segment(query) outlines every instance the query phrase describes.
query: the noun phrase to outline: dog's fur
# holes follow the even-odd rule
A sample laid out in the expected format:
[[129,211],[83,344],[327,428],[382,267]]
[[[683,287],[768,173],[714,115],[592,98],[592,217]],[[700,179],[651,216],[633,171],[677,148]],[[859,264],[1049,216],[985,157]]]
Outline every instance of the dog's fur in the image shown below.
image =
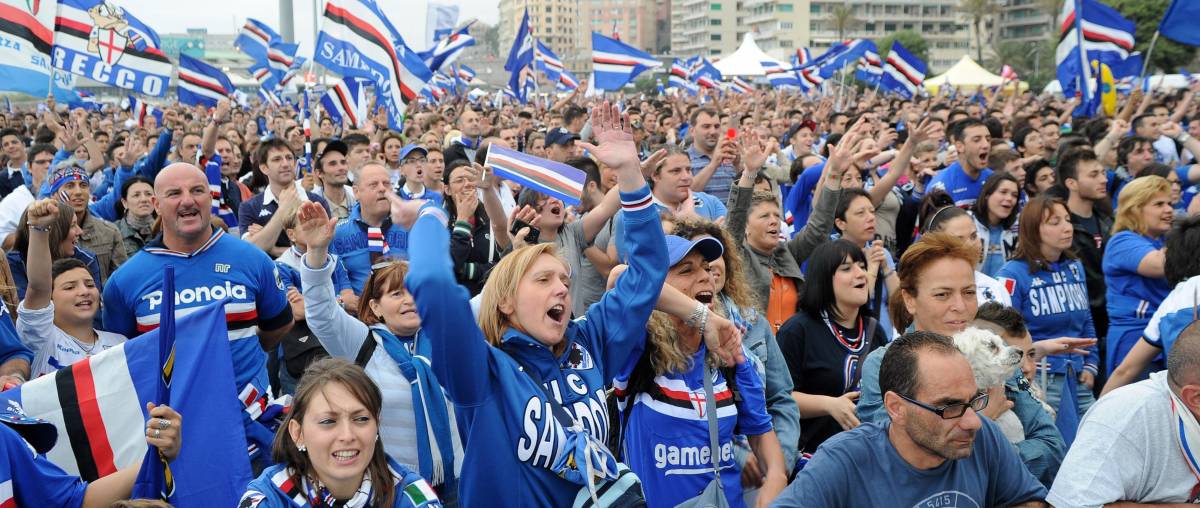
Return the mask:
[[[973,327],[969,327],[963,331],[953,336],[954,343],[967,359],[971,366],[979,390],[987,390],[1002,385],[1013,376],[1022,359],[1022,351],[1009,345],[995,333]],[[1010,409],[995,420],[1010,442],[1016,443],[1025,439],[1023,426],[1015,414]]]

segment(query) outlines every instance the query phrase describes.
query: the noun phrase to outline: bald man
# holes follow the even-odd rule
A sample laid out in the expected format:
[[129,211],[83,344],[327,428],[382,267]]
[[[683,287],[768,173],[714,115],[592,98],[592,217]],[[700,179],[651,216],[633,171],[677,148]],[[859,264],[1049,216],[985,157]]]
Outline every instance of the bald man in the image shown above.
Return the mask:
[[104,291],[104,322],[108,330],[132,337],[158,328],[160,307],[163,302],[161,275],[166,264],[175,265],[175,302],[177,314],[224,299],[235,381],[239,399],[245,407],[247,439],[261,450],[269,450],[274,436],[264,425],[255,420],[272,400],[269,392],[265,351],[272,351],[292,325],[292,315],[276,265],[262,250],[211,225],[211,194],[206,175],[190,163],[174,163],[163,169],[155,178],[153,204],[162,222],[162,233],[115,271]]
[[1154,373],[1146,380],[1119,388],[1101,397],[1084,417],[1075,440],[1066,456],[1047,499],[1055,507],[1148,506],[1189,506],[1200,501],[1200,441],[1200,321],[1195,321],[1181,332],[1168,354],[1167,370]]
[[374,265],[385,258],[407,259],[408,231],[400,226],[392,224],[390,216],[391,204],[387,196],[393,193],[389,171],[380,162],[368,162],[362,168],[354,186],[354,193],[360,205],[351,212],[349,219],[337,226],[334,239],[329,248],[330,252],[340,257],[347,270],[352,288],[356,295],[361,293]]

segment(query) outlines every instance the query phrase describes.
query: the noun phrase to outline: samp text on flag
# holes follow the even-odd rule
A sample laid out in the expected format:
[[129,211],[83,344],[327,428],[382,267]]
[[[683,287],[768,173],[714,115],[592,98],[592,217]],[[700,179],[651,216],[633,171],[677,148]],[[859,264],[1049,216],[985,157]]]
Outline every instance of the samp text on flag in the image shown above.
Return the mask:
[[[106,84],[152,96],[161,96],[166,93],[173,68],[169,59],[161,50],[158,34],[127,11],[103,0],[60,0],[55,26],[55,49],[52,54],[54,67]],[[103,21],[103,25],[97,24],[93,17]]]
[[[6,43],[0,45],[0,90],[19,92],[35,97],[47,97],[51,92],[51,57],[54,40],[54,29],[57,10],[55,1],[30,2],[25,0],[0,0],[0,36]],[[56,100],[65,102],[73,97],[73,75],[55,71],[53,92]]]
[[[146,401],[153,401],[162,372],[159,356],[159,338],[156,330],[1,394],[0,399],[18,401],[29,416],[49,421],[58,429],[59,439],[46,456],[52,462],[69,473],[90,481],[141,462],[148,447],[145,439]],[[177,315],[176,328],[188,331],[186,340],[177,341],[170,390],[171,407],[183,415],[183,447],[171,466],[176,492],[169,502],[178,507],[234,506],[251,478],[242,421],[234,387],[232,363],[226,331],[223,301]]]
[[246,22],[234,42],[235,47],[253,58],[256,62],[265,63],[268,58],[269,49],[272,43],[281,40],[281,36],[272,28],[264,22],[248,17]]
[[187,105],[202,105],[206,107],[215,107],[220,100],[229,97],[235,89],[229,77],[220,69],[185,54],[180,54],[178,74],[179,83],[178,90],[180,103]]
[[621,41],[592,32],[592,53],[593,73],[595,77],[595,87],[600,90],[617,90],[629,83],[640,74],[646,70],[663,66],[660,62],[652,56]]
[[899,41],[894,41],[884,65],[881,80],[881,87],[907,98],[913,98],[922,84],[927,70],[927,64],[908,51]]
[[566,164],[540,158],[496,145],[492,145],[489,149],[485,165],[492,168],[498,176],[515,181],[525,186],[533,188],[542,193],[563,200],[566,204],[576,206],[580,203],[586,176],[584,172]]
[[314,59],[328,69],[345,77],[360,77],[374,81],[381,104],[387,108],[389,128],[401,132],[407,105],[415,100],[433,74],[416,53],[407,47],[394,27],[373,0],[328,0],[322,19],[322,29],[318,37]]
[[1200,30],[1197,30],[1197,22],[1200,18],[1200,2],[1193,0],[1173,0],[1167,10],[1159,26],[1159,32],[1164,36],[1177,42],[1193,46],[1200,46]]

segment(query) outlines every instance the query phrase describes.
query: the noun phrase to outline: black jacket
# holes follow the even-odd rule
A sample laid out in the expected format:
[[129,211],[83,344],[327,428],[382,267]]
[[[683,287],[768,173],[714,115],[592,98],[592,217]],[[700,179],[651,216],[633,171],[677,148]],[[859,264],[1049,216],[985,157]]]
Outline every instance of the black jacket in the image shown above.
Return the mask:
[[1089,306],[1092,311],[1094,324],[1099,337],[1104,337],[1107,330],[1106,287],[1102,265],[1104,250],[1109,240],[1114,220],[1112,216],[1100,210],[1092,212],[1100,229],[1100,238],[1096,238],[1082,226],[1084,219],[1074,213],[1070,213],[1070,217],[1074,230],[1072,248],[1084,267],[1089,298]]

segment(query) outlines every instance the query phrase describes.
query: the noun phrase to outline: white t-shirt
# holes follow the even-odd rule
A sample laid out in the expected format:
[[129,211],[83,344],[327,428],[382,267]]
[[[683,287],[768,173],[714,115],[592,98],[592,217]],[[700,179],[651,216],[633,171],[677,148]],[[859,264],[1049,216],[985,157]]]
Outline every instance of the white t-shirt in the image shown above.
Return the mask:
[[987,302],[992,301],[1011,307],[1011,298],[1008,291],[998,280],[978,271],[975,271],[975,278],[978,304],[981,305]]
[[18,187],[11,192],[0,201],[0,239],[4,238],[15,231],[18,225],[20,217],[27,207],[35,201],[34,197],[26,186],[23,185]]
[[1150,379],[1120,388],[1099,399],[1084,417],[1075,440],[1064,460],[1046,501],[1055,507],[1101,507],[1106,504],[1124,501],[1152,504],[1186,502],[1197,481],[1184,459],[1174,433],[1170,396],[1162,379],[1166,371],[1152,373]]
[[16,322],[16,329],[24,345],[35,353],[31,368],[32,377],[53,373],[62,368],[123,343],[128,339],[124,336],[116,333],[96,330],[98,338],[90,354],[77,341],[54,324],[54,305],[51,301],[47,307],[35,310],[26,309],[23,300],[18,307],[18,318]]

